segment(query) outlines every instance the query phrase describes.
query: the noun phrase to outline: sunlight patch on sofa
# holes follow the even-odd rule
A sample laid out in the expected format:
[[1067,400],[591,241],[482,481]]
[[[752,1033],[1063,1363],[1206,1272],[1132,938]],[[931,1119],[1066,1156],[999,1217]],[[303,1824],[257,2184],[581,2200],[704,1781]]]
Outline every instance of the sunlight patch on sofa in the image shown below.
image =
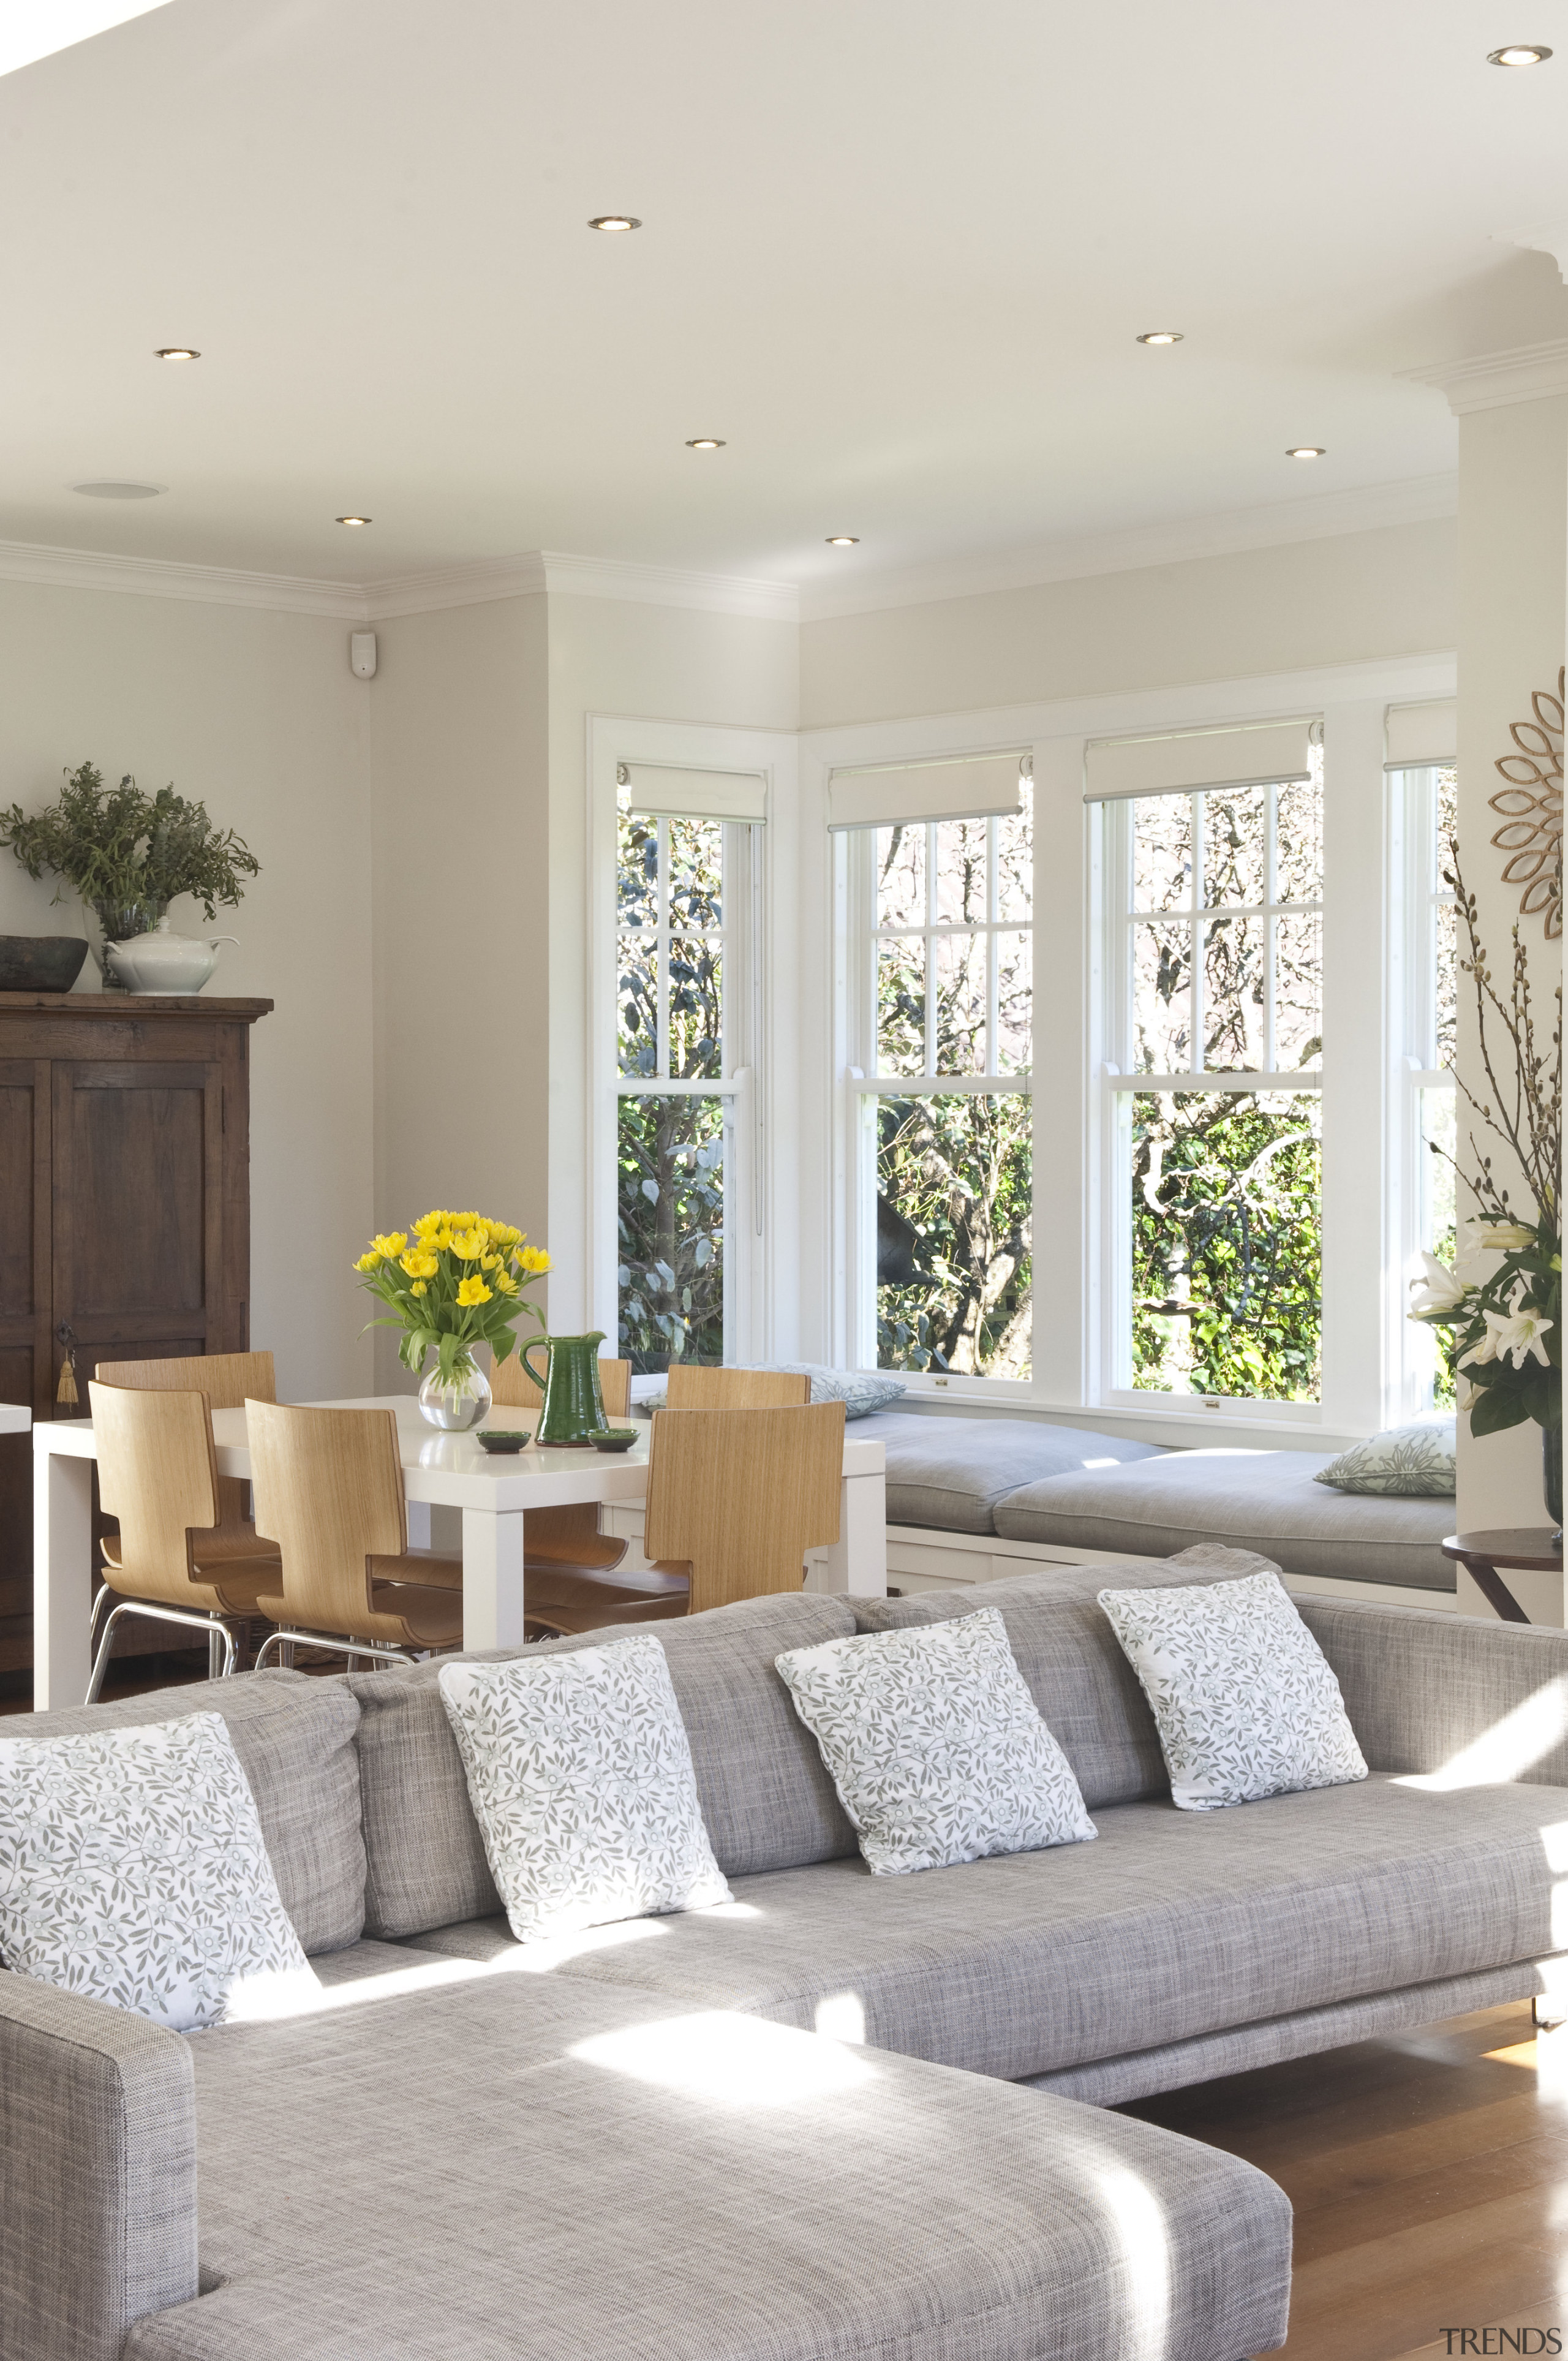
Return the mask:
[[1550,1681],[1431,1774],[1403,1774],[1392,1784],[1435,1792],[1515,1781],[1546,1756],[1568,1733],[1568,1683],[1561,1678]]
[[814,2023],[817,2035],[858,2046],[864,2046],[866,2039],[865,2007],[861,1995],[852,1991],[823,1996],[816,2005]]
[[1096,2177],[1120,2250],[1124,2301],[1124,2337],[1117,2349],[1120,2361],[1165,2361],[1170,2309],[1170,2255],[1164,2213],[1158,2199],[1136,2172],[1125,2166],[1102,2169]]
[[761,2019],[723,2012],[704,2013],[598,2036],[575,2045],[569,2054],[582,2061],[684,2095],[738,2109],[787,2105],[842,2092],[872,2079],[874,2070],[837,2043]]

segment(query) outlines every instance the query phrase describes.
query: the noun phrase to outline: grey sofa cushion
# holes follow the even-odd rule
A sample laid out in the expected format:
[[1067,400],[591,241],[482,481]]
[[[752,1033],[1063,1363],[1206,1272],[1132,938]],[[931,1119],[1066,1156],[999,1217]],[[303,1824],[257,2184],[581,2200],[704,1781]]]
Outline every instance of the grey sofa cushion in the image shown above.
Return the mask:
[[1079,1470],[1096,1461],[1129,1462],[1159,1455],[1155,1446],[1090,1432],[1021,1419],[974,1420],[886,1411],[858,1421],[855,1440],[883,1440],[886,1452],[887,1517],[890,1523],[986,1534],[1002,1530],[993,1521],[994,1506],[1005,1496],[1038,1479]]
[[[805,1593],[763,1597],[656,1627],[686,1729],[705,1819],[719,1867],[729,1876],[822,1860],[855,1850],[855,1839],[815,1743],[798,1721],[773,1664],[779,1652],[850,1634],[854,1620],[844,1600]],[[500,1905],[468,1798],[462,1763],[437,1688],[439,1665],[346,1675],[364,1713],[359,1740],[367,1872],[365,1930],[373,1937],[398,1938],[498,1911]],[[626,1638],[625,1626],[540,1643],[553,1652]]]
[[[1129,2245],[1129,2194],[1159,2223],[1160,2361],[1221,2361],[1277,2346],[1285,2334],[1290,2210],[1280,2190],[1241,2160],[1143,2123],[972,2078],[741,2023],[673,2037],[662,2002],[547,1980],[505,1976],[416,1998],[368,2004],[284,2026],[221,2028],[193,2045],[202,2177],[202,2267],[210,2292],[134,2328],[123,2361],[1120,2361],[1149,2347],[1146,2277]],[[257,2202],[261,2158],[287,2205]]]
[[1287,1573],[1453,1592],[1456,1578],[1439,1544],[1453,1525],[1453,1503],[1441,1499],[1379,1499],[1339,1493],[1312,1480],[1330,1456],[1299,1452],[1204,1451],[1168,1454],[1139,1464],[1048,1478],[1019,1488],[996,1506],[996,1530],[1008,1539],[1163,1556],[1201,1540],[1230,1543],[1268,1554]]
[[[1060,1568],[980,1585],[895,1598],[850,1600],[861,1631],[882,1631],[929,1625],[992,1606],[1001,1611],[1015,1659],[1046,1724],[1065,1752],[1091,1814],[1103,1806],[1170,1793],[1154,1715],[1097,1598],[1101,1588],[1170,1585],[1171,1560]],[[1253,1554],[1206,1549],[1177,1562],[1193,1581],[1225,1580],[1258,1570],[1266,1564]]]
[[256,1798],[258,1819],[284,1906],[308,1955],[356,1942],[365,1923],[366,1854],[360,1822],[360,1781],[356,1744],[360,1711],[342,1675],[317,1676],[279,1669],[162,1690],[115,1702],[52,1710],[30,1717],[24,1733],[29,1739],[159,1723],[199,1713],[220,1712]]
[[1096,1813],[1099,1840],[892,1879],[873,1878],[858,1859],[741,1881],[733,1891],[756,1914],[696,1914],[661,1921],[658,1938],[573,1956],[555,1973],[659,1994],[669,2009],[734,2008],[810,2027],[822,2002],[850,1994],[863,2010],[868,2042],[980,2073],[1016,2078],[1111,2058],[1348,1999],[1539,1959],[1561,1948],[1552,1909],[1557,1883],[1541,1833],[1568,1820],[1568,1791],[1509,1784],[1440,1794],[1376,1777],[1363,1784],[1284,1795],[1207,1815],[1180,1813],[1169,1803],[1129,1804]]

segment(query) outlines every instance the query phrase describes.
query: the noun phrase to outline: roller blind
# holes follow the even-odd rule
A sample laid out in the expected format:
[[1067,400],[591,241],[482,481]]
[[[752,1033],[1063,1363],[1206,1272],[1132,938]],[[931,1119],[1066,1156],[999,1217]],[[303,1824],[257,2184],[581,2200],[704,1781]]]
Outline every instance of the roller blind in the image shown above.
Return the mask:
[[1021,782],[1031,758],[1015,752],[1004,755],[862,770],[834,770],[828,783],[828,828],[835,830],[943,819],[1015,815],[1021,807]]
[[1086,800],[1098,801],[1300,779],[1310,776],[1309,747],[1321,724],[1301,720],[1137,739],[1091,741],[1086,749]]
[[1389,771],[1431,764],[1451,764],[1456,757],[1456,702],[1449,699],[1387,708],[1386,767]]
[[702,818],[753,824],[764,823],[765,778],[760,773],[735,773],[636,763],[618,764],[618,784],[630,789],[629,810],[639,816]]

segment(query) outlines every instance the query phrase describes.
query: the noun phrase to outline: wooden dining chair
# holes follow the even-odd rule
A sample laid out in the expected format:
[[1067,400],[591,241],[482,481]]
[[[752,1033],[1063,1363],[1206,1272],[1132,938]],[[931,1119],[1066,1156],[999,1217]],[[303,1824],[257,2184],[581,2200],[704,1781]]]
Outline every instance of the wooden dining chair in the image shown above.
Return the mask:
[[765,1409],[804,1405],[810,1401],[810,1377],[802,1373],[673,1362],[668,1366],[664,1405],[670,1409]]
[[128,1615],[206,1631],[211,1675],[232,1674],[236,1661],[236,1642],[225,1619],[257,1615],[260,1592],[277,1586],[277,1552],[247,1545],[244,1531],[225,1530],[208,1399],[202,1390],[119,1387],[95,1378],[88,1386],[102,1505],[119,1521],[119,1534],[104,1540],[104,1595],[114,1600],[96,1645],[86,1701],[98,1697],[112,1653],[115,1626]]
[[390,1410],[285,1407],[252,1400],[245,1403],[258,1530],[280,1546],[280,1569],[259,1599],[260,1611],[279,1626],[257,1653],[258,1668],[274,1647],[287,1662],[296,1643],[385,1661],[459,1645],[462,1638],[461,1561],[410,1547],[396,1417]]
[[[560,1566],[605,1573],[616,1567],[627,1553],[627,1542],[599,1532],[598,1503],[583,1502],[529,1510],[524,1521],[525,1584],[533,1573],[546,1574]],[[491,1367],[492,1400],[498,1404],[539,1414],[544,1397],[516,1353]],[[612,1422],[624,1422],[630,1415],[630,1361],[601,1357],[597,1365],[606,1416]]]
[[[242,1409],[247,1397],[270,1402],[276,1400],[274,1360],[270,1350],[134,1361],[99,1362],[93,1374],[101,1384],[139,1390],[200,1390],[206,1398],[210,1411]],[[277,1547],[257,1534],[249,1510],[249,1486],[244,1479],[218,1476],[219,1517],[215,1539],[227,1555],[277,1563]],[[93,1636],[95,1647],[100,1619],[115,1594],[106,1581],[93,1602]],[[106,1562],[118,1549],[115,1536],[106,1536],[102,1543]]]
[[662,1410],[654,1414],[643,1545],[650,1569],[597,1575],[545,1571],[527,1580],[526,1625],[533,1637],[679,1616],[756,1596],[800,1589],[806,1551],[836,1543],[839,1533],[845,1405],[837,1403],[748,1410]]

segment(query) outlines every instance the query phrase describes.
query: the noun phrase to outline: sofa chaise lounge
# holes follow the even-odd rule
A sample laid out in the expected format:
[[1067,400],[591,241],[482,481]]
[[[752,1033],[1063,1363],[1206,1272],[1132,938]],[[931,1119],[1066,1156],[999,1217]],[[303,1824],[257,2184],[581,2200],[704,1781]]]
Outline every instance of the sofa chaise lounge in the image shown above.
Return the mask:
[[[516,1946],[502,1916],[431,1666],[319,1678],[279,1672],[36,1719],[38,1733],[220,1709],[250,1779],[283,1898],[323,1984],[308,2013],[178,2037],[102,2004],[0,1974],[0,2350],[23,2361],[1238,2361],[1284,2337],[1289,2210],[1275,2184],[1237,2160],[1093,2105],[1486,2003],[1556,1993],[1552,1900],[1568,1799],[1568,1741],[1518,1708],[1568,1681],[1568,1636],[1355,1602],[1299,1602],[1336,1672],[1373,1777],[1364,1784],[1198,1816],[1173,1809],[1151,1716],[1098,1608],[1100,1567],[1067,1587],[1054,1576],[900,1601],[777,1596],[661,1627],[711,1839],[735,1899],[718,1910],[609,1927],[557,1945]],[[1025,1677],[1071,1761],[1100,1832],[1096,1842],[886,1880],[869,1876],[818,1755],[773,1668],[782,1648],[997,1604]],[[1256,1563],[1222,1551],[1185,1565],[1185,1579],[1217,1580]],[[1117,1566],[1117,1584],[1170,1581],[1171,1566]],[[1497,1723],[1519,1760],[1490,1760]]]

